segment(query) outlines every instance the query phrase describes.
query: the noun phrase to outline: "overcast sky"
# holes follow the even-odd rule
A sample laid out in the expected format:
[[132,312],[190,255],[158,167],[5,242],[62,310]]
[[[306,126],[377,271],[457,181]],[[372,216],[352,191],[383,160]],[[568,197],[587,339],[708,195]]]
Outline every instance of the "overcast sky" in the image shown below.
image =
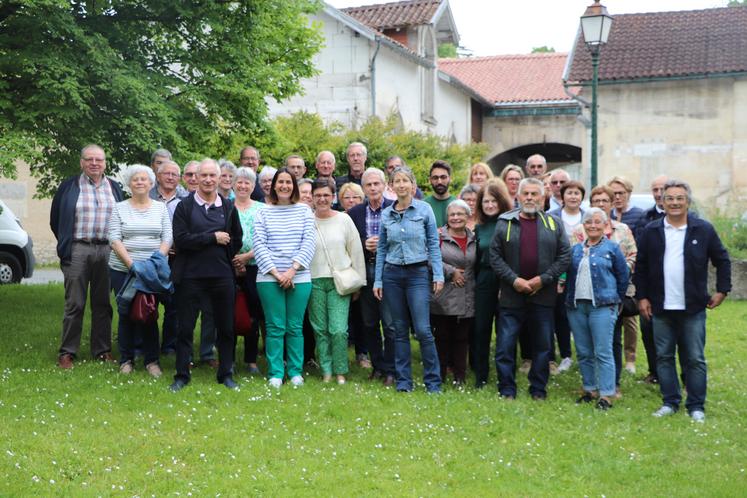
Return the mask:
[[[533,47],[549,46],[560,52],[566,52],[570,49],[578,27],[580,17],[593,0],[536,0],[528,1],[494,0],[449,0],[461,39],[460,46],[471,50],[475,56],[530,53]],[[726,6],[727,0],[602,0],[611,15],[627,13],[699,9]],[[388,2],[372,0],[327,0],[336,8]]]

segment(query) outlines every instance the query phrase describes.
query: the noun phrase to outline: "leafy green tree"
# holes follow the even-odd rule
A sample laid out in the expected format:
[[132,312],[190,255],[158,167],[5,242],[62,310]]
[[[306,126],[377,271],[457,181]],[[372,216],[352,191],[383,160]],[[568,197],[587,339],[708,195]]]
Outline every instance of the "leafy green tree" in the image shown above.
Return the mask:
[[536,47],[532,49],[531,53],[554,53],[555,49],[552,47],[544,46],[540,46],[542,47]]
[[747,6],[747,0],[730,0],[727,5],[727,6],[731,7],[738,6]]
[[438,58],[457,58],[458,56],[457,47],[452,43],[448,43],[439,44],[438,49]]
[[311,59],[322,45],[318,26],[310,26],[306,16],[320,8],[317,0],[220,0],[204,2],[181,0],[8,0],[0,3],[0,175],[13,176],[15,159],[25,160],[41,181],[40,188],[44,193],[52,192],[61,178],[78,170],[78,152],[84,144],[94,142],[103,146],[111,163],[147,162],[150,151],[161,146],[173,151],[179,163],[206,154],[219,155],[238,141],[268,135],[266,98],[283,99],[301,91],[300,79],[315,74]]

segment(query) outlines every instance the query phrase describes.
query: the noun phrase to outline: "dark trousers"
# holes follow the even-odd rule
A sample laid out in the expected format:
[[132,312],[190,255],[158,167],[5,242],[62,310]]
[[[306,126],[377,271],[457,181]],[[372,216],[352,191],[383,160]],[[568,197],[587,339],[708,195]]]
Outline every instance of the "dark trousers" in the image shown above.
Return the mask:
[[[128,362],[134,362],[135,339],[140,337],[143,354],[144,364],[146,365],[159,361],[159,345],[158,328],[157,323],[147,324],[132,322],[127,314],[120,314],[118,321],[118,333],[117,338],[120,355],[120,364]],[[126,280],[128,273],[114,270],[110,270],[110,277],[112,289],[115,295],[120,291]]]
[[452,368],[455,383],[465,383],[466,367],[469,344],[469,336],[474,322],[474,318],[461,318],[457,316],[437,315],[431,315],[431,323],[438,353],[441,373],[442,382],[446,382],[447,366]]
[[[264,316],[256,285],[256,278],[258,270],[257,265],[247,265],[245,276],[239,280],[239,285],[246,295],[248,308],[252,321],[252,325],[248,335],[244,336],[244,352],[243,356],[244,362],[248,364],[257,362],[259,337],[259,324],[264,318]],[[238,340],[238,335],[234,340],[236,344]]]
[[652,321],[646,319],[642,316],[639,317],[642,342],[643,342],[646,354],[648,369],[648,373],[655,378],[657,378],[656,352],[654,338]]
[[189,366],[193,343],[194,328],[196,319],[196,314],[193,310],[197,309],[202,301],[207,299],[212,310],[217,330],[217,344],[219,364],[217,375],[217,381],[221,382],[232,375],[234,358],[234,330],[233,332],[235,291],[233,278],[204,278],[202,279],[184,279],[177,287],[177,292],[179,333],[177,345],[176,372],[175,379],[180,379],[186,382],[190,381],[190,371]]
[[[309,361],[315,360],[316,340],[315,334],[310,322],[308,308],[307,308],[304,314],[302,331],[304,344],[303,350],[304,354],[304,364]],[[286,346],[285,351],[287,356],[288,349]]]
[[555,326],[555,333],[552,338],[551,349],[551,360],[558,361],[555,355],[555,343],[557,338],[558,350],[559,348],[560,359],[567,358],[571,358],[572,354],[571,343],[571,331],[568,320],[567,313],[567,308],[565,303],[566,293],[564,289],[564,292],[557,295],[557,298],[554,312]]
[[[359,299],[360,304],[363,334],[366,340],[366,345],[374,371],[386,375],[394,375],[394,332],[391,319],[373,294],[372,287],[374,280],[374,262],[366,262],[366,269],[368,286],[362,287]],[[383,340],[382,337],[382,325],[383,327]]]
[[519,332],[518,341],[520,348],[520,355],[523,360],[532,360],[533,356],[533,346],[532,335],[530,331],[528,326],[525,324]]
[[356,355],[368,355],[368,350],[366,344],[366,338],[363,332],[362,318],[361,314],[360,299],[353,301],[352,299],[350,303],[348,321],[348,332],[349,342],[354,345]]
[[497,321],[499,314],[498,294],[499,290],[499,284],[491,268],[481,268],[476,277],[475,302],[475,316],[470,338],[469,353],[469,361],[471,368],[475,375],[475,385],[479,388],[484,386],[488,382],[490,359],[490,345],[494,327],[494,321]]

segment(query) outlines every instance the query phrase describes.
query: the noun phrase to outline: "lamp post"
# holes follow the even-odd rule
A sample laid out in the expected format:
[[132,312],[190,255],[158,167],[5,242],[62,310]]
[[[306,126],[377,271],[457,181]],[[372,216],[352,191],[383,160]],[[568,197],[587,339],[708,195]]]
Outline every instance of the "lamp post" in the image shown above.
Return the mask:
[[596,0],[592,5],[588,6],[584,14],[580,19],[585,43],[591,54],[592,67],[593,71],[592,84],[591,125],[591,187],[597,186],[597,174],[598,170],[597,153],[597,94],[599,59],[600,48],[607,42],[613,18],[608,13],[606,7]]

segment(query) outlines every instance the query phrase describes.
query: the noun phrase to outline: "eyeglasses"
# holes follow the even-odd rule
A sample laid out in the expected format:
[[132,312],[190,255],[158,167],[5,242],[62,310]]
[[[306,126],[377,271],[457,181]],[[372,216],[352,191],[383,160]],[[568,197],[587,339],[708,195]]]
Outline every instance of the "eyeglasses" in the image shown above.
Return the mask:
[[89,157],[85,157],[84,156],[83,161],[88,162],[101,163],[105,162],[105,158]]
[[183,176],[190,178],[193,177],[197,176],[197,173],[193,172],[185,172]]
[[551,181],[551,184],[556,185],[563,185],[567,183],[567,181],[563,180],[554,180],[556,181]]
[[[158,174],[160,175],[158,176],[163,176],[167,177],[178,178],[180,175],[178,173],[168,172],[163,172]],[[190,174],[185,174],[185,176],[194,175],[194,173]]]
[[613,192],[613,196],[616,197],[624,197],[627,193],[627,191],[615,191],[617,192]]
[[664,200],[668,202],[677,202],[679,203],[686,202],[687,198],[686,196],[663,196]]
[[610,204],[611,202],[609,199],[599,198],[595,199],[592,199],[592,204]]
[[429,177],[431,178],[429,179],[436,181],[442,180],[440,181],[445,181],[449,179],[449,176],[447,175],[433,175]]

